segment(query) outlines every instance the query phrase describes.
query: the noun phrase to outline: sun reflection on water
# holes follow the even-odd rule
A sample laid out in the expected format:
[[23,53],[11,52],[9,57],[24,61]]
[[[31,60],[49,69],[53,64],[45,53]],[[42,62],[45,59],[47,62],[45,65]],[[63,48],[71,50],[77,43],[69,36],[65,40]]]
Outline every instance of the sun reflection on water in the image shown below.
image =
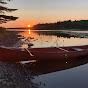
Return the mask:
[[[55,47],[70,46],[86,45],[88,44],[88,38],[83,38],[69,37],[71,38],[63,37],[59,37],[56,35],[52,35],[52,32],[48,33],[46,30],[46,35],[41,32],[36,32],[29,29],[29,30],[24,32],[20,32],[19,35],[21,35],[25,37],[28,41],[25,42],[27,43],[31,43],[35,45],[31,47],[33,48],[36,47],[53,47],[51,46]],[[59,36],[59,33],[58,34]]]
[[28,30],[29,32],[29,34],[31,34],[30,29]]

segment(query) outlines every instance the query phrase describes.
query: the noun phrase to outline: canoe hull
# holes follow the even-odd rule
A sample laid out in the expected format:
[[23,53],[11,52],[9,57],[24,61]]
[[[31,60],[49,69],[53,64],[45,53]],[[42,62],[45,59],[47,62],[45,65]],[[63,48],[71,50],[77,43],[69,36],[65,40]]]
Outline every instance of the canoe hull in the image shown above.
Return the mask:
[[31,58],[31,57],[28,52],[24,51],[15,50],[11,49],[13,50],[10,49],[0,48],[0,61],[12,62],[23,61],[30,60]]
[[[32,48],[28,50],[35,56],[30,56],[30,55],[26,50],[24,51],[20,50],[22,49],[18,49],[4,48],[0,47],[0,61],[11,62],[25,61],[30,60],[46,61],[60,60],[67,59],[73,59],[85,56],[88,56],[88,49],[83,49],[85,50],[80,51],[76,51],[72,50],[74,51],[68,51],[70,52],[63,51],[57,48],[52,47],[54,48],[43,48],[39,49],[41,48],[36,48],[32,49]],[[88,48],[88,46],[86,47]]]
[[71,52],[65,52],[61,53],[63,52],[59,53],[45,53],[39,52],[38,54],[34,52],[32,52],[35,57],[34,59],[37,60],[58,60],[67,59],[71,59],[75,58],[73,59],[85,56],[88,56],[88,50],[83,50],[85,51],[81,51]]

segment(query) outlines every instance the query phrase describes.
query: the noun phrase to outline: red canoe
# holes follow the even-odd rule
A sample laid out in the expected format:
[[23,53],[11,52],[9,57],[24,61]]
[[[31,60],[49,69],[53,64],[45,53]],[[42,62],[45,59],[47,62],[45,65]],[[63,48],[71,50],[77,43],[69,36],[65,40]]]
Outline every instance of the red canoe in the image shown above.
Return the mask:
[[34,56],[30,56],[30,53],[29,55],[28,51],[20,49],[10,48],[0,47],[0,61],[13,62],[23,61],[30,60],[38,60],[42,61],[47,60],[48,61],[55,60],[70,59],[75,58],[73,59],[81,57],[86,56],[88,55],[88,45],[84,45],[86,46],[79,46],[65,47],[60,47],[58,48],[54,47],[40,48],[32,48],[28,49],[33,55]]

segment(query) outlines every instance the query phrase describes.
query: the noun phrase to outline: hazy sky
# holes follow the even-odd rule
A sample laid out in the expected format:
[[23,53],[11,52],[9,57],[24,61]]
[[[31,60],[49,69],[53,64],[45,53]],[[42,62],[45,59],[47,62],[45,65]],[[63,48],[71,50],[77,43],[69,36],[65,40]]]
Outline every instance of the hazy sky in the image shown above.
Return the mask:
[[67,20],[80,20],[85,19],[83,20],[88,20],[88,0],[12,0],[10,3],[9,1],[7,5],[4,5],[10,8],[16,8],[19,10],[10,13],[6,13],[7,15],[11,15],[19,17],[20,18],[15,21],[11,21],[7,23],[3,24],[1,24],[1,26],[8,27],[27,27],[28,24],[32,25],[32,26],[39,23],[48,23]]

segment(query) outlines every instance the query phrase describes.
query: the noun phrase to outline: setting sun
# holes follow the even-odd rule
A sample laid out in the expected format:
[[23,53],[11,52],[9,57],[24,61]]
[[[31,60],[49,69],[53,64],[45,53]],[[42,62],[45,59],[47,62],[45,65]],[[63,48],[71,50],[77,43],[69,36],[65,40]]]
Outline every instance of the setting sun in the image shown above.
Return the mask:
[[27,26],[30,27],[30,25]]

